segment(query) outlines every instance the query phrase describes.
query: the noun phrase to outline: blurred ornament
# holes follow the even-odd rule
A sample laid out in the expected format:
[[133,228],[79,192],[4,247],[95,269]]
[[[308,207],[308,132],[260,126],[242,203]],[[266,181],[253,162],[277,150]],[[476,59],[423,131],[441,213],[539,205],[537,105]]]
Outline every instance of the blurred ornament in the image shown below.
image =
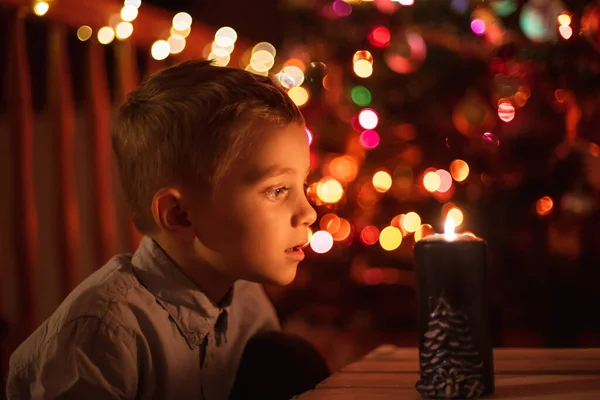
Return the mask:
[[323,80],[327,75],[329,71],[327,66],[322,62],[311,62],[308,66],[305,73],[305,80],[313,85],[322,85]]
[[584,36],[593,46],[597,51],[600,51],[600,2],[597,1],[592,4],[588,5],[584,11],[581,20],[581,30]]
[[426,44],[423,38],[419,32],[415,30],[410,29],[405,31],[397,31],[392,35],[390,44],[386,50],[385,55],[385,62],[392,71],[402,74],[412,73],[418,69],[425,59],[427,53]]
[[478,138],[483,130],[484,132],[493,128],[495,120],[492,110],[479,94],[473,91],[469,91],[462,100],[457,103],[453,111],[453,122],[455,127],[460,133],[469,138]]
[[555,41],[557,38],[558,26],[557,17],[566,9],[560,0],[529,0],[522,8],[519,18],[519,22],[522,32],[531,40],[537,42],[544,42]]
[[482,135],[482,143],[488,148],[492,150],[494,150],[499,146],[500,142],[500,141],[497,136],[490,132],[487,132]]
[[500,17],[505,17],[511,14],[517,10],[517,5],[515,0],[492,0],[488,3],[494,13]]

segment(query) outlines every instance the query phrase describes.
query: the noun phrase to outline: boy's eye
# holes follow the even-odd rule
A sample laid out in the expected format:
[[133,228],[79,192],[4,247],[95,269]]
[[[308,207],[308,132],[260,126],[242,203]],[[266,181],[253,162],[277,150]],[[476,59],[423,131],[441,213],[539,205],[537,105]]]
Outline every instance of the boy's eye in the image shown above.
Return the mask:
[[268,194],[269,197],[274,200],[279,198],[282,195],[286,193],[289,189],[290,188],[284,187],[280,187],[269,191]]

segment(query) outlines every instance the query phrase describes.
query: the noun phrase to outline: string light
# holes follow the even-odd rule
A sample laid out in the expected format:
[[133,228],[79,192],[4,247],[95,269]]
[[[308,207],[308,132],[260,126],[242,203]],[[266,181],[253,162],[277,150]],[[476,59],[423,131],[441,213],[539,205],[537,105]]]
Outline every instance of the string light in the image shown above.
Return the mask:
[[170,53],[170,47],[168,42],[164,40],[159,40],[155,42],[154,43],[151,48],[151,54],[153,58],[160,61],[166,59]]
[[129,22],[123,21],[118,24],[115,30],[116,32],[116,37],[121,40],[123,40],[129,38],[133,32],[133,25]]
[[77,32],[77,36],[80,41],[86,41],[90,39],[93,33],[92,28],[86,25],[84,25],[79,28]]
[[48,11],[50,7],[49,3],[45,1],[40,1],[36,2],[33,8],[36,15],[41,16],[45,15]]
[[99,43],[105,45],[109,44],[114,40],[115,36],[115,32],[112,27],[107,26],[103,26],[105,27],[100,28],[97,35]]

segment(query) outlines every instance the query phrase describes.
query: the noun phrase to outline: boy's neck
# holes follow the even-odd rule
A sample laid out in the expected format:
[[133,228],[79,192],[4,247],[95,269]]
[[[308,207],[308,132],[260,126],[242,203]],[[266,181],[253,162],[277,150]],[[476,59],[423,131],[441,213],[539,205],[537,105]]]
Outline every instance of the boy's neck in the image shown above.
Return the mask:
[[182,249],[171,241],[155,237],[154,239],[168,256],[171,258],[174,263],[186,276],[195,283],[202,292],[214,303],[218,305],[227,294],[233,285],[234,281],[217,270],[193,257],[193,251]]

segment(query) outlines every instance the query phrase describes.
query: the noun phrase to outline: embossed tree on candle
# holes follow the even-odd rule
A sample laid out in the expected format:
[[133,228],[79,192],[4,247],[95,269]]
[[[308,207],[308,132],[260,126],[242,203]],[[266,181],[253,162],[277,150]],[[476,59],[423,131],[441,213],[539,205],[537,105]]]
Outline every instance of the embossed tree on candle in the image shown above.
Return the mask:
[[421,378],[417,384],[417,388],[423,396],[433,398],[478,398],[484,393],[484,385],[482,381],[483,363],[473,344],[473,338],[469,327],[468,318],[465,314],[453,310],[446,299],[441,297],[438,302],[436,309],[431,314],[428,324],[428,329],[425,335],[424,349],[420,354],[420,364]]

